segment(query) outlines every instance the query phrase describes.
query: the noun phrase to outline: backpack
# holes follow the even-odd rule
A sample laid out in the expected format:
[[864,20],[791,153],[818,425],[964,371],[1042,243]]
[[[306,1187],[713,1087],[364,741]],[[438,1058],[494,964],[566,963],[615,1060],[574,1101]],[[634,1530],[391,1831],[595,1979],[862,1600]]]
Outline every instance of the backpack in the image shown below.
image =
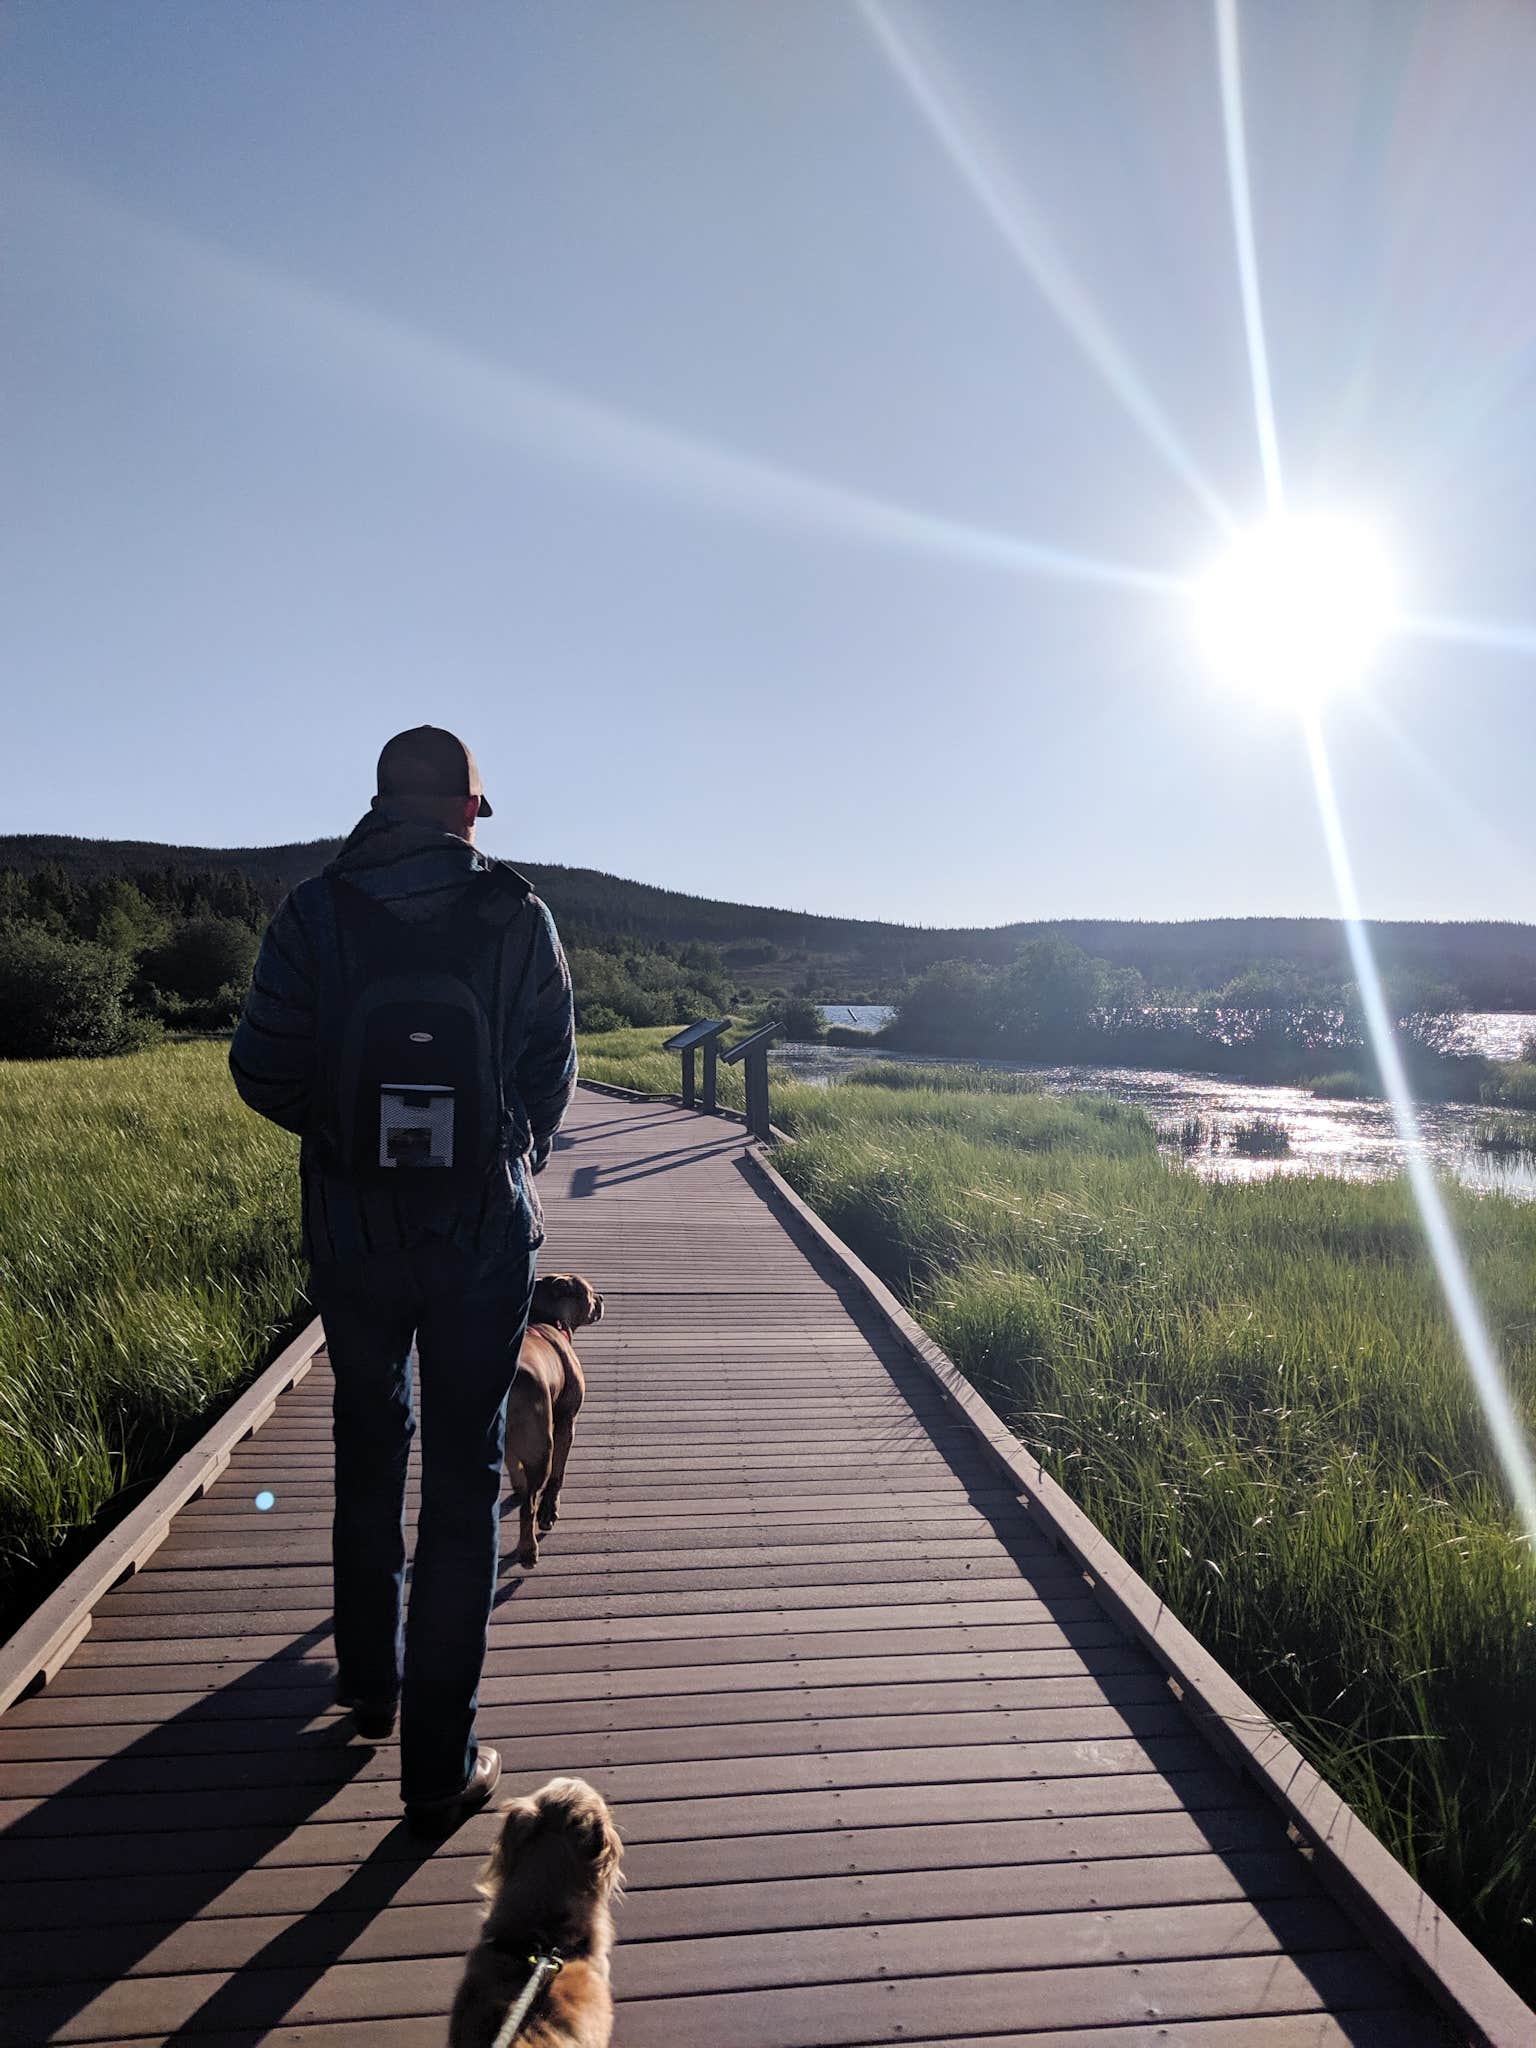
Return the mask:
[[[327,1133],[332,1170],[357,1181],[397,1185],[406,1173],[417,1183],[459,1190],[478,1183],[502,1160],[524,1125],[521,1112],[508,1106],[502,1073],[506,949],[530,887],[510,869],[493,871],[497,886],[469,881],[452,909],[437,919],[405,922],[341,875],[327,875],[342,965],[339,1009],[328,1033]],[[518,988],[530,970],[538,924],[531,920]]]

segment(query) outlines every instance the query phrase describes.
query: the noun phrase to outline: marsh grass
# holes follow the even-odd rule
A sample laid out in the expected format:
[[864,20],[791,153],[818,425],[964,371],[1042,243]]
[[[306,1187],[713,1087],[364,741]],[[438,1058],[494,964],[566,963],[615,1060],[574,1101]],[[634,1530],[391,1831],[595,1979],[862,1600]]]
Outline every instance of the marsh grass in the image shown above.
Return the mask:
[[1187,1155],[1217,1143],[1215,1127],[1210,1121],[1198,1115],[1188,1115],[1176,1122],[1169,1121],[1157,1126],[1157,1137],[1160,1144],[1176,1147]]
[[[1081,1098],[975,1099],[883,1087],[775,1088],[775,1117],[796,1135],[776,1163],[835,1230],[906,1295],[923,1323],[1114,1542],[1466,1929],[1527,1992],[1536,1987],[1530,1919],[1536,1912],[1536,1572],[1515,1527],[1405,1186],[1298,1177],[1241,1185],[1205,1180],[1161,1161],[1145,1123]],[[1536,1206],[1447,1189],[1481,1298],[1526,1413],[1536,1384]]]
[[1536,1118],[1518,1113],[1508,1116],[1487,1118],[1473,1132],[1472,1143],[1479,1151],[1492,1156],[1516,1157],[1536,1154]]
[[1285,1126],[1274,1119],[1256,1117],[1236,1124],[1231,1130],[1229,1141],[1231,1150],[1240,1156],[1255,1158],[1272,1158],[1289,1156],[1292,1148],[1289,1134]]
[[953,1092],[1016,1095],[1039,1095],[1045,1091],[1042,1077],[1033,1073],[990,1068],[967,1064],[928,1064],[899,1061],[872,1061],[851,1070],[839,1078],[849,1084],[903,1091]]
[[292,1320],[302,1294],[294,1141],[250,1114],[233,1094],[222,1044],[172,1045],[107,1061],[0,1062],[0,1604],[12,1607],[22,1577],[93,1520],[122,1488],[157,1474],[194,1424],[253,1374]]
[[1496,1065],[1491,1078],[1483,1089],[1483,1099],[1494,1106],[1516,1110],[1536,1110],[1536,1062],[1526,1057],[1528,1052],[1536,1051],[1536,1046],[1527,1040],[1519,1060]]
[[1301,1084],[1309,1087],[1314,1096],[1327,1100],[1363,1100],[1377,1097],[1380,1091],[1364,1074],[1355,1070],[1344,1070],[1322,1075]]

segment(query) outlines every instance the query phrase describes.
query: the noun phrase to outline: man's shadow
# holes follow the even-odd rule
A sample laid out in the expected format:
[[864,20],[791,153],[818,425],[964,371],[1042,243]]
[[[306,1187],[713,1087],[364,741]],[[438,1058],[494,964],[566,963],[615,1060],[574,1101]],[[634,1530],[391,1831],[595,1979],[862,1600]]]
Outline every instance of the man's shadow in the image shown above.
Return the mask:
[[[299,1659],[331,1633],[328,1617],[278,1652],[89,1769],[62,1791],[41,1798],[0,1835],[0,1920],[9,1932],[7,2034],[15,2040],[47,2041],[260,1863],[358,1777],[376,1751],[351,1739],[348,1716],[309,1726],[332,1702],[335,1674],[325,1663],[297,1668]],[[212,1992],[166,2039],[175,2041],[236,2028],[256,2038],[282,2020],[408,1881],[424,1855],[401,1823],[389,1829],[360,1864],[337,1872],[336,1888],[298,1915],[278,1905],[283,1873],[275,1869],[271,1913],[283,1922],[269,1943],[211,1978]],[[225,1729],[236,1743],[241,1719],[262,1722],[262,1749],[226,1752],[225,1768],[210,1773],[210,1750]],[[15,1750],[2,1738],[12,1730],[56,1725],[12,1711],[0,1731],[0,1786],[25,1776],[7,1768]],[[149,1789],[155,1805],[149,1826],[140,1831],[115,1824],[111,1815],[132,1813]],[[243,1768],[256,1784],[221,1792],[209,1776],[236,1788]],[[186,1978],[208,1964],[193,1962],[165,1973]],[[227,1828],[218,1824],[221,1804],[236,1810]]]

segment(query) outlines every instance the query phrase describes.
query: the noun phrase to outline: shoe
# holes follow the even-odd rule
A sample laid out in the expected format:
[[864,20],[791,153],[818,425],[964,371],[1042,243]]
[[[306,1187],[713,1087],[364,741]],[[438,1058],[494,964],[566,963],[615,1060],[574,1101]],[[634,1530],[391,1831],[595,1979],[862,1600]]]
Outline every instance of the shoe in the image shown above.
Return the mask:
[[499,1782],[502,1768],[500,1755],[495,1748],[483,1744],[478,1747],[475,1764],[463,1790],[445,1800],[405,1802],[405,1817],[411,1833],[419,1837],[441,1838],[451,1832],[465,1819],[485,1805]]
[[351,1713],[355,1732],[365,1741],[379,1743],[389,1739],[395,1730],[397,1711],[395,1705],[379,1706],[367,1704],[348,1695],[337,1694],[336,1706]]

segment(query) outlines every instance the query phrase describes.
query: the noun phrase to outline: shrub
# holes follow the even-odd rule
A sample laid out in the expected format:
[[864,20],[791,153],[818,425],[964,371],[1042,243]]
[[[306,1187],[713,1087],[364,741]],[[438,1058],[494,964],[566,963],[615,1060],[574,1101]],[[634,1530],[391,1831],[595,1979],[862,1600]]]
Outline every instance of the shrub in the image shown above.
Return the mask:
[[242,999],[255,961],[258,939],[252,928],[237,919],[210,915],[191,919],[176,927],[164,942],[144,953],[140,968],[145,981],[157,991],[193,1005],[226,1003],[226,991],[233,987]]
[[814,1042],[824,1038],[826,1026],[820,1006],[804,996],[787,996],[764,1006],[762,1011],[763,1021],[775,1020],[781,1025],[783,1038],[793,1042]]
[[224,1033],[230,1031],[238,1020],[246,992],[246,984],[230,982],[208,998],[197,1000],[187,1000],[174,996],[160,995],[156,1004],[163,1022],[180,1030]]
[[62,938],[35,926],[20,925],[0,933],[0,1056],[15,1058],[99,1057],[134,1049],[154,1035],[154,1027],[131,1013],[124,1002],[130,964],[120,955],[88,943]]
[[601,1034],[624,1028],[626,1021],[616,1010],[602,1002],[587,1003],[578,998],[576,1006],[576,1021],[579,1029],[585,1033]]

